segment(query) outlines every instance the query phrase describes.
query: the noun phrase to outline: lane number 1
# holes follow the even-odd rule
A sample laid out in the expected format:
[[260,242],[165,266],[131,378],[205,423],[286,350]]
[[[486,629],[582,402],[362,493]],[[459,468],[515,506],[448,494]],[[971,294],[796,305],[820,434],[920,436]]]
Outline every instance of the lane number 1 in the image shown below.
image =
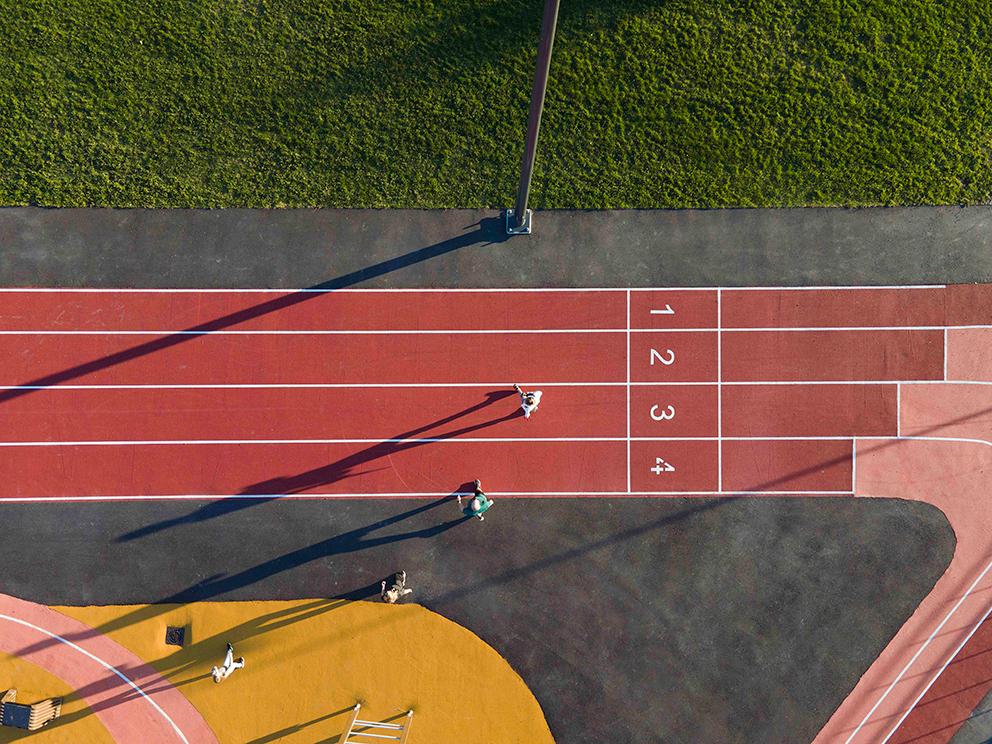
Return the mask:
[[656,456],[656,465],[649,470],[656,475],[659,475],[664,472],[675,472],[675,466]]

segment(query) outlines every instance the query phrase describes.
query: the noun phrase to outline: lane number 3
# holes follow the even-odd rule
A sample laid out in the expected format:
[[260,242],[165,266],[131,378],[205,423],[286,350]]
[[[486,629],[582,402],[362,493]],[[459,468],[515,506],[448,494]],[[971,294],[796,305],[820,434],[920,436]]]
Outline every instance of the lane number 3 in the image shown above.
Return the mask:
[[656,465],[649,470],[656,475],[659,475],[664,472],[675,472],[675,466],[656,456]]
[[664,410],[659,413],[655,413],[662,407],[659,405],[653,405],[650,410],[650,415],[653,420],[657,421],[670,420],[675,417],[675,408],[671,405],[667,405]]
[[672,365],[675,361],[676,356],[674,351],[671,349],[666,349],[663,354],[652,348],[650,351],[650,365],[654,366],[656,358],[662,364],[668,366]]

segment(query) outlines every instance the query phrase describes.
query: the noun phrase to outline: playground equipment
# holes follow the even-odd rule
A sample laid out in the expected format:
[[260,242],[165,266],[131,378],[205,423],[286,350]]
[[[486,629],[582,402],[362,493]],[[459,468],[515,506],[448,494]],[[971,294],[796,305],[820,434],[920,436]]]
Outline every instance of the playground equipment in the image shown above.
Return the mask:
[[[372,740],[391,740],[401,744],[407,744],[413,716],[413,709],[406,712],[404,723],[394,723],[367,721],[358,719],[362,703],[356,703],[348,721],[345,731],[341,739],[341,744],[373,744]],[[392,732],[388,734],[376,733],[365,730],[376,728]],[[361,739],[357,739],[352,737],[368,737]],[[363,731],[355,731],[360,727]]]

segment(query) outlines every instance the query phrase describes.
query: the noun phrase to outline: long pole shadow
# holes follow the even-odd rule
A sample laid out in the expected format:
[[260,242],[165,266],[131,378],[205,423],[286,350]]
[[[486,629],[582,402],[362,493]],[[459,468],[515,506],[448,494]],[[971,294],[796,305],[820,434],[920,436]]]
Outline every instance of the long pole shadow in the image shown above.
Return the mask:
[[193,326],[176,333],[147,341],[117,352],[21,383],[17,386],[0,392],[0,403],[10,401],[44,388],[58,385],[145,356],[177,346],[215,331],[222,330],[305,302],[326,292],[349,287],[476,244],[489,245],[507,240],[501,221],[496,218],[485,218],[475,225],[475,230],[328,280],[312,286],[306,292],[294,292]]

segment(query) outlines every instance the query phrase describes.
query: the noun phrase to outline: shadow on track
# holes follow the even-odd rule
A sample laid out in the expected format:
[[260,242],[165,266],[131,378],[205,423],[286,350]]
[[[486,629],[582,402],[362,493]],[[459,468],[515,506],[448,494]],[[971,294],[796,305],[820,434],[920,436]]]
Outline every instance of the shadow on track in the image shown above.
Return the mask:
[[31,393],[38,389],[54,386],[145,356],[177,346],[213,331],[222,330],[301,303],[321,295],[321,291],[331,291],[355,285],[440,256],[474,245],[489,245],[507,240],[502,222],[497,218],[487,218],[474,225],[475,230],[323,282],[312,286],[308,291],[290,293],[239,311],[198,324],[182,331],[148,341],[117,352],[21,383],[15,388],[0,391],[0,404]]
[[[120,536],[116,542],[128,542],[177,526],[211,520],[289,494],[301,493],[368,472],[367,470],[356,470],[361,466],[409,449],[435,443],[414,438],[439,426],[445,425],[514,395],[513,391],[493,391],[486,393],[483,401],[433,422],[399,434],[388,439],[410,441],[386,441],[377,443],[329,464],[291,476],[278,476],[247,486],[240,492],[244,499],[236,496],[212,501],[186,515],[148,525]],[[522,415],[520,409],[514,409],[511,413],[476,424],[430,435],[429,440],[451,439],[505,422]]]

